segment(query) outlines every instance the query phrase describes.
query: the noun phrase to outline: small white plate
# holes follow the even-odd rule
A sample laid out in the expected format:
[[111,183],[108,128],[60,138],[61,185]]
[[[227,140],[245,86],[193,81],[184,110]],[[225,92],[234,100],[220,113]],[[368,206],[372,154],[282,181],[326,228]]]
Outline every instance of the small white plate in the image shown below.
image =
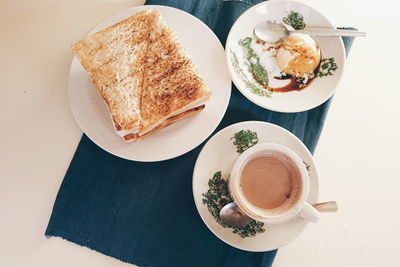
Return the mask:
[[[331,76],[316,78],[311,84],[301,91],[294,91],[281,93],[277,92],[272,93],[272,97],[261,96],[254,94],[235,70],[231,52],[235,53],[239,60],[239,65],[246,74],[247,68],[244,64],[244,60],[243,51],[237,42],[246,37],[253,37],[253,30],[255,25],[262,21],[269,20],[273,20],[281,22],[283,18],[287,16],[290,11],[294,11],[300,13],[304,18],[305,23],[309,26],[334,28],[333,24],[323,15],[318,11],[308,6],[298,2],[286,1],[268,1],[256,5],[249,9],[240,16],[232,27],[228,36],[226,44],[226,58],[232,79],[235,85],[241,92],[244,96],[254,103],[267,109],[280,112],[299,112],[311,109],[325,102],[333,93],[339,82],[342,75],[345,62],[345,52],[343,42],[340,37],[314,37],[321,50],[322,58],[333,58],[338,67],[335,72]],[[254,82],[250,73],[249,81]]]
[[267,122],[251,121],[246,121],[232,125],[223,129],[213,136],[205,145],[199,155],[195,165],[193,176],[193,193],[196,206],[203,221],[214,234],[223,241],[232,246],[243,250],[256,252],[273,250],[283,246],[294,240],[305,228],[308,224],[307,220],[298,217],[279,225],[264,225],[265,233],[259,233],[253,237],[242,238],[237,234],[232,233],[232,229],[228,228],[223,228],[208,211],[207,206],[202,203],[203,195],[209,189],[208,182],[215,172],[221,171],[223,178],[227,176],[234,162],[239,156],[231,139],[235,133],[241,130],[250,130],[257,133],[260,143],[270,142],[277,143],[284,145],[291,149],[298,154],[303,161],[310,165],[309,171],[310,175],[310,191],[307,201],[315,204],[318,200],[318,174],[312,157],[309,151],[305,146],[298,138],[288,131],[276,125]]
[[138,6],[120,12],[108,18],[95,27],[89,34],[94,33],[118,22],[144,9],[158,9],[170,27],[182,43],[189,56],[193,61],[213,93],[204,110],[198,114],[167,127],[150,136],[136,142],[126,143],[116,134],[107,108],[92,83],[89,75],[84,69],[75,56],[70,67],[68,86],[70,105],[74,116],[79,126],[88,137],[99,146],[110,153],[126,159],[146,162],[166,160],[179,156],[193,149],[206,139],[215,129],[221,120],[228,106],[231,90],[231,79],[226,65],[224,49],[217,37],[203,22],[188,13],[174,8],[163,6]]

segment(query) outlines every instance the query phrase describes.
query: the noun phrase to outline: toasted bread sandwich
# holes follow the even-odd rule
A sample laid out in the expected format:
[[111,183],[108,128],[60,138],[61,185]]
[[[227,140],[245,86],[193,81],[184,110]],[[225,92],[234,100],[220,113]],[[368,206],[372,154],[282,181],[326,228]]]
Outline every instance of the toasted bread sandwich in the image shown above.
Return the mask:
[[92,81],[108,107],[117,133],[126,141],[131,141],[147,136],[164,127],[195,114],[204,109],[204,102],[209,99],[211,93],[196,69],[191,59],[187,57],[182,46],[164,21],[159,11],[147,9],[101,31],[89,36],[73,45],[73,50],[85,69],[90,73]]

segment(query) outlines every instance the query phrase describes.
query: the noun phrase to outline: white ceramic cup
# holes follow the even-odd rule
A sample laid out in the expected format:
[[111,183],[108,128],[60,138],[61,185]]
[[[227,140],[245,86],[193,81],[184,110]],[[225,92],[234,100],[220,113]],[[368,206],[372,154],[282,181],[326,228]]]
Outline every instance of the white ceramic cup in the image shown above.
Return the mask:
[[[300,216],[312,222],[317,222],[319,218],[319,212],[306,201],[309,191],[309,175],[304,163],[296,153],[290,149],[282,145],[274,143],[262,143],[252,147],[243,152],[235,162],[231,170],[229,180],[229,188],[231,195],[241,210],[250,217],[258,221],[271,224],[278,224],[289,220],[297,216]],[[243,167],[251,160],[262,156],[264,155],[270,155],[284,160],[294,168],[296,169],[300,178],[295,180],[300,183],[298,189],[292,189],[292,193],[296,192],[295,200],[287,203],[286,202],[274,209],[260,209],[249,202],[244,195],[240,187],[240,180]],[[282,205],[288,205],[283,207]]]

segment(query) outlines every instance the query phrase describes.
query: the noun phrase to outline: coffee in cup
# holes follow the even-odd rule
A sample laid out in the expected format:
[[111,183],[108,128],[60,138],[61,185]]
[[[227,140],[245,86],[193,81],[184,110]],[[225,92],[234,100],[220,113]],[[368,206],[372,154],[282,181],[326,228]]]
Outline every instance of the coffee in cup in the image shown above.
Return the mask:
[[301,187],[300,174],[293,163],[283,154],[276,152],[267,152],[246,162],[241,170],[239,183],[244,196],[251,204],[260,209],[272,211],[270,213],[281,213],[285,210],[290,209],[291,206],[298,201],[300,194]]
[[269,223],[279,223],[290,219],[299,214],[309,220],[315,222],[318,218],[318,212],[310,205],[306,201],[309,189],[309,178],[308,173],[302,161],[295,152],[284,146],[272,143],[259,144],[247,150],[239,156],[232,169],[229,181],[229,186],[232,196],[237,203],[240,209],[250,217],[257,220]]

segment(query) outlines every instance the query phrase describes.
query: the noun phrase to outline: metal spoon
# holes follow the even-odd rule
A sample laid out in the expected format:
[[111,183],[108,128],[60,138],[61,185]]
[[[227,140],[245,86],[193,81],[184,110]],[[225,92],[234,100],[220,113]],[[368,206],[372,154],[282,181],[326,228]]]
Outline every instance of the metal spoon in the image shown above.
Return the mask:
[[366,36],[366,32],[362,32],[353,30],[344,30],[325,28],[306,28],[302,30],[294,30],[291,26],[281,23],[277,21],[263,21],[257,24],[254,28],[254,33],[258,38],[262,40],[270,43],[274,43],[282,39],[287,37],[291,33],[300,33],[307,34],[313,36],[353,36],[362,37]]
[[[242,226],[246,225],[252,221],[253,221],[253,219],[249,217],[240,210],[240,209],[235,202],[231,202],[223,207],[220,211],[219,215],[222,221],[227,224],[234,226]],[[325,202],[313,204],[313,207],[319,211],[320,212],[337,212],[338,208],[336,201],[328,201],[330,202]]]
[[241,209],[237,206],[236,202],[231,202],[223,207],[220,211],[219,215],[222,221],[227,224],[229,225],[236,226],[242,226],[246,225],[252,221],[254,220],[245,214],[244,214]]

